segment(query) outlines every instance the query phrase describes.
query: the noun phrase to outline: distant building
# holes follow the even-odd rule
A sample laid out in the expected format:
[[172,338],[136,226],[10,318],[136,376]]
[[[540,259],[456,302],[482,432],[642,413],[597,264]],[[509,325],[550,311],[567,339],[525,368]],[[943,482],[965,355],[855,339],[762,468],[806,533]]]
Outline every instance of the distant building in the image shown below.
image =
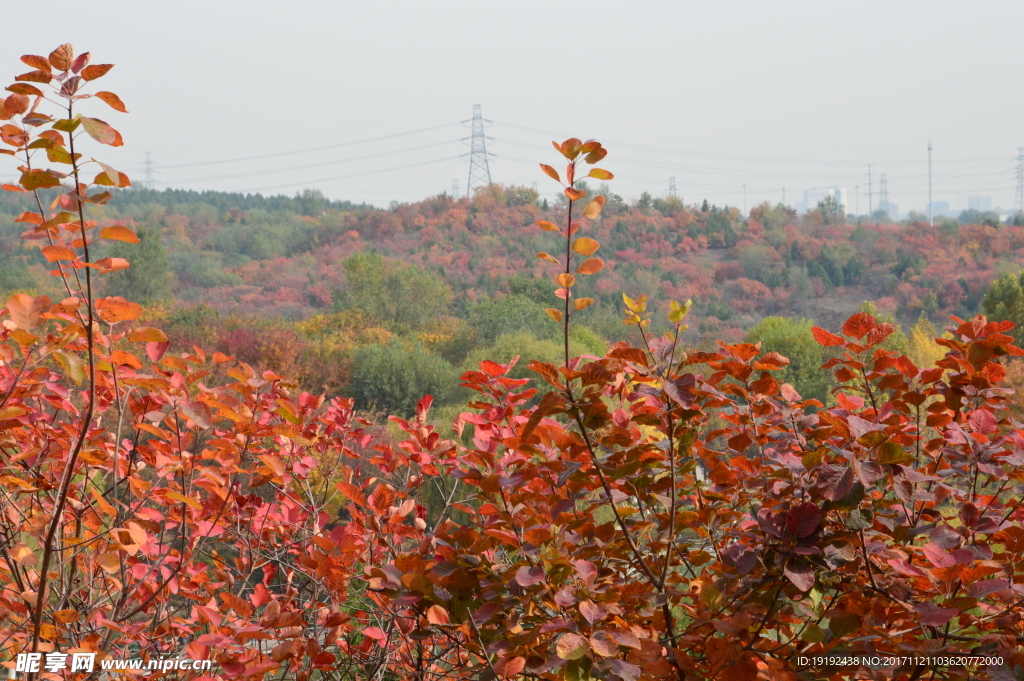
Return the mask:
[[891,218],[897,218],[900,214],[898,205],[890,202],[879,203],[878,210],[879,210]]
[[992,200],[991,196],[968,196],[968,209],[980,211],[988,211],[992,210]]
[[951,214],[951,208],[949,202],[943,201],[933,201],[929,205],[932,215],[937,217],[942,216],[947,216]]
[[812,210],[816,208],[819,202],[830,196],[841,206],[844,214],[849,212],[848,195],[847,190],[843,188],[833,187],[820,187],[806,190],[805,189],[803,206],[805,211]]

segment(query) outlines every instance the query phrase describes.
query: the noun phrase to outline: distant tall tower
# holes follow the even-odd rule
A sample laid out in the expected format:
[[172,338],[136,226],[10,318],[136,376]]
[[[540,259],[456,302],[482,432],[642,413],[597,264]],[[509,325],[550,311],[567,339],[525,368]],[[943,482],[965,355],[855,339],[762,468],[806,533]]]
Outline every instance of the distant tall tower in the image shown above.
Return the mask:
[[677,198],[677,193],[675,177],[674,176],[669,178],[669,187],[668,194],[673,198]]
[[928,146],[928,215],[929,225],[934,224],[933,215],[932,184],[932,145],[929,139]]
[[873,204],[872,183],[871,164],[868,164],[868,183],[869,213],[868,211],[869,217],[873,212]]
[[144,168],[145,186],[150,189],[154,189],[154,162],[152,161],[150,152],[145,152],[145,160],[143,164]]
[[1017,160],[1016,179],[1017,180],[1015,200],[1015,208],[1017,212],[1024,212],[1024,148],[1019,148]]
[[882,173],[880,176],[880,180],[879,197],[880,195],[879,204],[880,209],[888,215],[889,205],[889,199],[886,174]]
[[452,182],[451,195],[453,199],[459,199],[458,181],[457,179],[453,179]]
[[473,111],[470,162],[466,196],[472,197],[472,187],[491,184],[491,179],[485,142],[484,125],[480,104],[475,104]]

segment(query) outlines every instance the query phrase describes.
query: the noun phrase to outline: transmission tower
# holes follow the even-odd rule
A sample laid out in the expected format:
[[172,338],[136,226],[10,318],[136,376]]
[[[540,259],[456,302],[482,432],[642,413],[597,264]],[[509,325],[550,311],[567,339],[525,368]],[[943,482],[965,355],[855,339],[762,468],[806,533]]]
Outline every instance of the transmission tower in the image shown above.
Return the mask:
[[888,215],[889,207],[889,199],[887,183],[887,177],[884,173],[880,175],[879,202],[880,209]]
[[150,189],[153,189],[154,185],[154,169],[155,163],[151,160],[151,156],[150,152],[145,152],[145,162],[143,163],[145,180],[145,186]]
[[871,164],[868,164],[868,186],[869,212],[868,211],[869,218],[873,211],[872,181],[871,168]]
[[1024,148],[1019,148],[1018,151],[1016,175],[1017,185],[1016,184],[1015,207],[1017,212],[1024,212]]
[[932,186],[932,145],[929,139],[928,148],[928,215],[929,225],[934,224],[933,215]]
[[466,195],[471,198],[473,186],[490,185],[491,180],[485,141],[484,126],[480,104],[475,104],[473,111],[470,162]]
[[673,198],[677,198],[677,192],[675,176],[669,178],[669,196]]

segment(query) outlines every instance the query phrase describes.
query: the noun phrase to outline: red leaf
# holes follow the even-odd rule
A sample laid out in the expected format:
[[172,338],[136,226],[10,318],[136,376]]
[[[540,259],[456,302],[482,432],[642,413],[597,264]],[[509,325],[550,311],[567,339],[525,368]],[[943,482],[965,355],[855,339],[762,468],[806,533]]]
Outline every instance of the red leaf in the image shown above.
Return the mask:
[[842,330],[845,335],[859,339],[877,326],[877,321],[874,316],[860,312],[850,317],[844,324]]
[[817,486],[823,497],[829,500],[834,501],[844,498],[852,488],[854,480],[854,475],[851,467],[832,464],[823,468],[817,479]]
[[812,566],[807,562],[801,559],[790,559],[787,563],[784,569],[785,576],[798,588],[802,591],[809,591],[813,586],[815,582],[815,575]]
[[170,341],[165,341],[161,342],[150,342],[146,344],[146,350],[147,354],[153,362],[158,362],[163,357],[170,345]]
[[809,502],[805,502],[787,511],[786,524],[787,531],[796,538],[801,539],[811,536],[817,529],[820,523],[821,517],[821,513],[818,506]]
[[821,345],[826,347],[844,345],[844,340],[840,337],[816,326],[812,328],[812,334],[817,342]]
[[537,567],[522,566],[517,570],[515,580],[520,586],[527,587],[543,582],[547,579],[543,568]]

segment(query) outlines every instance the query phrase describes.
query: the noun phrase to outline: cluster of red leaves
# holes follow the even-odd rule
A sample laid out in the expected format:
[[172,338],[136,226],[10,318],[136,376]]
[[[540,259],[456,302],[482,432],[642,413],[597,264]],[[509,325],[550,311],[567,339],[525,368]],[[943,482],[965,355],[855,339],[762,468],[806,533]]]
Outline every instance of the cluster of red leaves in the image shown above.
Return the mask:
[[[139,307],[122,299],[92,300],[91,273],[112,268],[89,260],[88,187],[78,181],[78,158],[69,139],[70,173],[49,174],[64,188],[50,210],[26,217],[32,235],[48,240],[69,295],[60,303],[18,294],[0,312],[0,642],[6,653],[77,649],[124,657],[186,654],[219,662],[206,679],[321,678],[697,680],[863,678],[870,670],[803,667],[800,659],[837,651],[923,657],[969,653],[1002,660],[985,668],[912,662],[890,671],[889,678],[1013,678],[1024,662],[1016,644],[1024,637],[1024,512],[1020,510],[1024,433],[1007,415],[1002,358],[1017,354],[1006,323],[954,320],[946,357],[923,368],[879,346],[894,329],[863,313],[850,318],[839,335],[815,328],[817,342],[835,348],[836,407],[806,400],[771,375],[789,360],[750,344],[721,345],[716,352],[681,353],[678,336],[690,305],[672,307],[670,337],[647,335],[646,297],[626,298],[628,320],[643,337],[643,350],[618,343],[603,358],[567,358],[562,366],[532,362],[546,392],[508,375],[513,366],[486,362],[462,380],[480,396],[457,422],[471,446],[444,439],[427,424],[428,397],[412,421],[392,419],[408,435],[401,443],[376,445],[349,403],[290,393],[292,385],[219,354],[170,353],[160,330],[131,326]],[[570,320],[590,303],[572,295],[576,277],[600,271],[597,240],[577,235],[590,224],[573,220],[575,165],[604,158],[602,145],[571,139],[556,147],[567,158],[568,225],[540,224],[566,240],[557,280],[562,309],[549,310],[568,335]],[[44,148],[60,161],[64,142],[29,130],[47,123],[16,99],[4,141],[27,159],[20,190],[39,195],[32,153]],[[69,113],[54,126],[87,125],[70,112],[86,61],[63,45],[46,60]],[[43,57],[25,57],[37,70],[29,81],[43,83]],[[106,167],[96,180],[126,182],[127,178]],[[582,219],[596,218],[603,202],[592,201]],[[84,128],[108,145],[121,137]],[[125,227],[99,236],[131,238]],[[440,498],[431,514],[422,501]]]

